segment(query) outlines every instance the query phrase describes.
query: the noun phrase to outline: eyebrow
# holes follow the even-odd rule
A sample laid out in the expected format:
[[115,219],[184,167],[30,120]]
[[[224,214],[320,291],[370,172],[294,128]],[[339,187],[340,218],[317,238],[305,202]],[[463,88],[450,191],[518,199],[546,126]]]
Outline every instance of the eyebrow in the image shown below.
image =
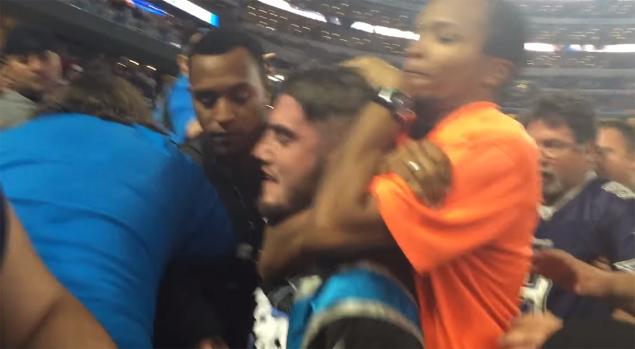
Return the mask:
[[449,20],[437,19],[438,20],[434,20],[430,23],[423,23],[422,20],[418,20],[416,24],[416,29],[419,30],[431,28],[437,29],[450,28],[458,27],[457,23]]
[[286,127],[282,125],[273,123],[268,123],[267,128],[278,134],[279,134],[292,138],[296,138],[297,134]]
[[190,88],[193,93],[207,93],[212,92],[218,94],[229,92],[240,89],[245,88],[252,90],[255,88],[248,83],[244,81],[240,81],[236,83],[226,86],[201,86],[197,88],[191,86]]

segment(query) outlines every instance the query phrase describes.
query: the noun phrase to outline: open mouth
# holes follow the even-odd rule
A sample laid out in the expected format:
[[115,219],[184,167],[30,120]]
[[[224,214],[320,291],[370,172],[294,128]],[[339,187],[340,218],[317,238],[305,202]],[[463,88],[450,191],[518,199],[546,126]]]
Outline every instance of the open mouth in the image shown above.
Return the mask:
[[546,180],[551,180],[555,178],[555,177],[554,173],[550,171],[542,170],[541,173],[543,179]]

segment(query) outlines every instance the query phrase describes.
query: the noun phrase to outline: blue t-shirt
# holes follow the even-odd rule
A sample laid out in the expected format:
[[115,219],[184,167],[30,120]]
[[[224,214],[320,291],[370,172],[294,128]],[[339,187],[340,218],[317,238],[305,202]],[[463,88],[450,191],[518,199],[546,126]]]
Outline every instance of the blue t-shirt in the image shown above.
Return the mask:
[[[552,246],[566,251],[584,262],[591,263],[602,257],[608,259],[611,264],[629,261],[635,258],[635,194],[622,185],[599,178],[590,180],[573,198],[557,210],[543,209],[541,213],[543,217],[536,231],[536,238],[549,241]],[[533,276],[524,291],[526,300],[527,294],[531,294],[533,310],[549,310],[562,319],[580,318],[611,318],[612,308],[603,301],[587,297],[581,297],[558,287],[543,277]]]
[[7,198],[13,205],[40,256],[51,271],[97,318],[121,348],[150,348],[157,290],[164,267],[170,258],[195,261],[220,258],[233,252],[235,243],[226,211],[201,169],[179,151],[176,145],[165,136],[142,126],[131,126],[78,114],[60,114],[39,117],[22,126],[0,133],[0,179]]

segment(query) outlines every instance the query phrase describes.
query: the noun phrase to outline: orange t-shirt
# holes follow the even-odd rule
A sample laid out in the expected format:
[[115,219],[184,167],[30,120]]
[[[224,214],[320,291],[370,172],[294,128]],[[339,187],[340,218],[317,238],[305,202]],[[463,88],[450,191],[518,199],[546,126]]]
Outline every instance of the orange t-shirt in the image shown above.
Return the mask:
[[394,174],[383,175],[374,180],[371,188],[381,214],[388,228],[414,269],[424,337],[427,349],[481,349],[497,347],[497,341],[519,312],[520,290],[530,266],[532,237],[538,221],[537,212],[541,194],[537,148],[519,123],[499,111],[494,103],[478,102],[461,107],[443,120],[429,134],[428,139],[442,149],[451,161],[453,174],[452,187],[443,206],[439,208],[431,208],[419,201],[403,180]]

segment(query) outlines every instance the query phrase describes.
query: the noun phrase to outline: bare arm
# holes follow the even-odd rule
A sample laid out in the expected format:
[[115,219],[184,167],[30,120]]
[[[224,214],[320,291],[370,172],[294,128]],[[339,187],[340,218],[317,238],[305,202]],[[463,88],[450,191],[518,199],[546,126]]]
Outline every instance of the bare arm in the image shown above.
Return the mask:
[[635,316],[635,274],[624,272],[612,272],[609,281],[610,289],[608,293],[608,300],[617,307],[627,312],[631,315]]
[[558,286],[582,296],[598,297],[635,316],[635,275],[625,272],[619,272],[607,271],[597,268],[578,259],[563,250],[549,249],[538,253],[534,257],[534,270],[539,273],[553,280]]
[[[310,241],[305,247],[323,251],[349,246],[359,248],[395,244],[387,232],[372,199],[368,195],[369,184],[376,173],[384,156],[394,147],[394,142],[400,130],[400,125],[395,122],[387,109],[372,102],[362,111],[347,138],[340,147],[338,152],[328,167],[314,203],[314,222],[317,228],[313,230],[318,236],[307,235],[305,240]],[[374,88],[399,86],[400,72],[389,64],[374,57],[361,57],[345,62],[344,65],[358,70]]]
[[[395,243],[386,231],[372,199],[368,194],[369,184],[374,176],[383,157],[392,147],[400,129],[386,108],[372,104],[365,108],[337,156],[327,170],[314,204],[315,233],[320,235],[320,239],[312,240],[308,247],[317,249],[352,244],[358,247],[362,244],[372,248],[382,244]],[[313,242],[317,240],[331,246],[319,246]]]
[[26,347],[34,348],[43,347],[72,348],[115,348],[114,344],[99,324],[77,300],[50,274],[34,251],[23,228],[12,210],[6,207],[8,229],[6,257],[0,269],[0,347],[7,347],[11,348]]

